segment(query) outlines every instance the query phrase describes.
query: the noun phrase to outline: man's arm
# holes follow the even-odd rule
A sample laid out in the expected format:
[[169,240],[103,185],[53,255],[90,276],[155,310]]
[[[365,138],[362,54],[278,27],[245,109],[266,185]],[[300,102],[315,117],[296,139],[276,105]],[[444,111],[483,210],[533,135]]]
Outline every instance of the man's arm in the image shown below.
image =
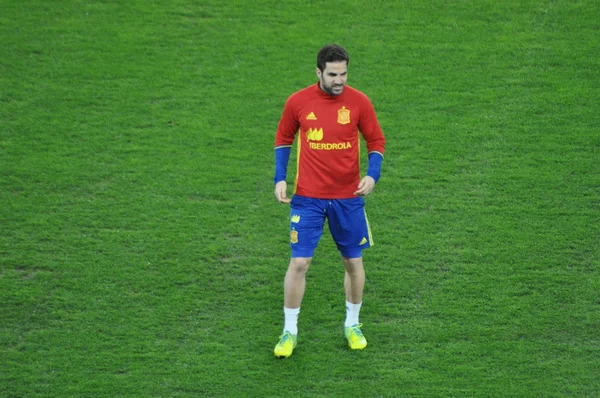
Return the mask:
[[380,173],[383,156],[378,152],[371,152],[369,155],[369,164],[367,174],[361,181],[358,186],[358,190],[354,194],[358,196],[365,196],[372,192],[376,183],[380,177]]
[[383,160],[383,154],[375,151],[369,153],[368,158],[368,165],[367,176],[372,177],[375,183],[379,180],[381,171],[381,167]]
[[288,163],[290,158],[291,148],[295,138],[299,125],[291,98],[286,101],[282,116],[278,126],[275,138],[275,175],[274,179],[275,187],[275,196],[280,203],[289,203],[291,200],[287,196],[287,185],[286,180]]
[[359,128],[366,142],[368,151],[368,168],[366,176],[360,182],[355,195],[366,195],[372,192],[376,183],[380,177],[381,169],[386,141],[377,119],[374,109],[370,101],[365,97],[363,106],[361,106],[361,114],[359,124]]
[[369,156],[369,164],[371,164],[371,155],[375,153],[380,155],[382,161],[385,150],[386,141],[380,126],[373,106],[369,99],[365,97],[361,106],[361,111],[359,123],[359,129],[366,143]]
[[289,159],[291,151],[291,146],[283,146],[275,148],[275,175],[274,179],[275,187],[275,195],[277,199],[280,203],[290,203],[291,199],[287,198],[287,185],[286,181],[287,169]]

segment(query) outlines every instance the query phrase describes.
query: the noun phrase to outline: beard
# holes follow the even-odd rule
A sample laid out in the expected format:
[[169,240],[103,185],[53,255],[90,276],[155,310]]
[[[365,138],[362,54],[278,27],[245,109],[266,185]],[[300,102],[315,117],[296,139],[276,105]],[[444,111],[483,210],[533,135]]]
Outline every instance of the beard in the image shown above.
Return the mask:
[[320,87],[321,89],[328,94],[334,96],[338,96],[342,94],[345,86],[344,84],[338,85],[335,84],[327,85],[322,81],[321,80]]

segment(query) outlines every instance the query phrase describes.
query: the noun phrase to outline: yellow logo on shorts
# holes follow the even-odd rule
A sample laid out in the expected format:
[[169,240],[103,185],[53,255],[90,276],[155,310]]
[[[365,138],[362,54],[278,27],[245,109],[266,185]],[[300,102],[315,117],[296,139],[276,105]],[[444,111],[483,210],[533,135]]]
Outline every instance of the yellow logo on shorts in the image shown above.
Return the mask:
[[298,232],[296,230],[292,230],[291,233],[291,240],[290,238],[291,243],[298,243]]
[[294,223],[299,223],[300,221],[300,215],[293,215],[291,218],[291,222]]
[[363,239],[360,241],[359,246],[361,246],[369,242],[368,241],[364,236]]
[[337,122],[340,124],[349,124],[350,122],[350,110],[344,107],[342,107],[342,108],[338,110],[338,117]]

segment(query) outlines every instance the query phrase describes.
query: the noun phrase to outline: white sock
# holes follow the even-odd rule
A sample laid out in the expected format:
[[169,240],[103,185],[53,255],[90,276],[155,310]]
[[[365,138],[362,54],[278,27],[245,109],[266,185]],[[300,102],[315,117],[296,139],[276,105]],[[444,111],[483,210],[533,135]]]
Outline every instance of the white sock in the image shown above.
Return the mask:
[[355,325],[359,323],[359,315],[362,303],[363,302],[356,304],[351,303],[346,300],[346,314],[345,327],[349,327]]
[[300,310],[300,308],[288,308],[284,307],[285,322],[284,329],[284,334],[286,330],[287,331],[296,336],[298,333],[297,323]]

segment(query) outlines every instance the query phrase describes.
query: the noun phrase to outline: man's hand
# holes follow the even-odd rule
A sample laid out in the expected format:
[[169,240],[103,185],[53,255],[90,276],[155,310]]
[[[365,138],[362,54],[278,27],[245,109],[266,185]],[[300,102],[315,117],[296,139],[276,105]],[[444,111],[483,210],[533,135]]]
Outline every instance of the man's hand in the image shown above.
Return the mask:
[[375,180],[371,177],[369,176],[365,176],[360,182],[358,186],[358,190],[354,193],[354,195],[361,196],[365,196],[372,192],[374,188],[375,184]]
[[287,185],[286,181],[283,180],[276,183],[275,188],[275,195],[278,201],[281,203],[289,204],[291,201],[291,199],[287,198]]

